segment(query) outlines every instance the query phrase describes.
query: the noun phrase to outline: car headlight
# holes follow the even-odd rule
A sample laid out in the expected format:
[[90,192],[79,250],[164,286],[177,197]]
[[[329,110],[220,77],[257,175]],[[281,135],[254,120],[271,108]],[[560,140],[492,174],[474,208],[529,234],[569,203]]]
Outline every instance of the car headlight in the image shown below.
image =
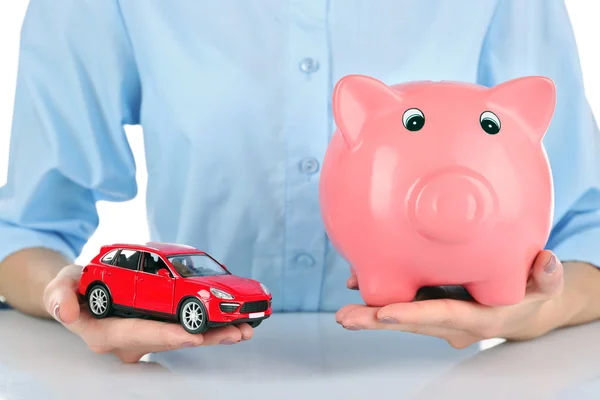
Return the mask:
[[221,299],[225,299],[230,300],[235,299],[233,298],[235,297],[230,294],[221,290],[214,288],[210,288],[210,292],[216,297]]
[[266,295],[270,295],[270,291],[269,290],[264,284],[260,283],[260,285],[262,289],[265,293]]

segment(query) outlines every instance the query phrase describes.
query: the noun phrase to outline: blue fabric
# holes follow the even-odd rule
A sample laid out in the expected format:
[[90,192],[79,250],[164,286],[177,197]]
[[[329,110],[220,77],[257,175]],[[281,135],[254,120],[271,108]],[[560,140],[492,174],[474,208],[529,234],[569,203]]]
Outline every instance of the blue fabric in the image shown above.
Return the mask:
[[75,258],[98,225],[96,201],[124,201],[136,196],[135,165],[122,125],[142,124],[148,173],[147,210],[152,239],[189,244],[207,250],[238,274],[262,280],[273,291],[275,311],[332,311],[349,302],[360,302],[359,294],[345,289],[348,267],[326,240],[318,203],[319,167],[334,127],[330,109],[331,88],[341,76],[355,72],[374,76],[390,84],[421,79],[468,81],[491,86],[523,75],[545,75],[556,81],[559,103],[545,142],[555,177],[556,205],[553,230],[548,246],[563,259],[577,259],[600,265],[600,164],[597,127],[585,97],[576,45],[565,5],[559,0],[384,1],[244,0],[195,1],[131,0],[124,1],[32,0],[23,25],[8,181],[0,192],[0,258],[25,247],[45,246]]
[[11,308],[8,304],[0,302],[0,310],[10,309]]

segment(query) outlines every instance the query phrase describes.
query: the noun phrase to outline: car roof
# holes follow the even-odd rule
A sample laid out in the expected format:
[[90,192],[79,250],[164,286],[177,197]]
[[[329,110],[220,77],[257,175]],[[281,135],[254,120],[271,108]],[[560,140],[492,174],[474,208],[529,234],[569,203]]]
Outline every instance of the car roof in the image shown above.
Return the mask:
[[106,247],[117,248],[125,248],[135,250],[147,251],[151,252],[154,251],[159,252],[167,256],[171,255],[180,254],[205,254],[205,252],[197,249],[191,246],[180,244],[160,242],[148,242],[143,244],[127,243],[116,243]]

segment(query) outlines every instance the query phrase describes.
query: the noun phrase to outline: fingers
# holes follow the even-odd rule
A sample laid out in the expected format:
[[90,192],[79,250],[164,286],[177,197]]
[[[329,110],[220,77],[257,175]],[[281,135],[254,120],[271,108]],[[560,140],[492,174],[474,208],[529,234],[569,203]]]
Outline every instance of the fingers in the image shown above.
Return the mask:
[[390,323],[413,325],[432,325],[447,328],[472,331],[477,329],[478,326],[485,325],[491,323],[490,313],[483,312],[481,305],[455,300],[442,299],[438,300],[430,300],[417,302],[393,304],[380,308],[377,313],[376,318],[379,321],[384,321]]
[[475,303],[458,300],[440,299],[388,305],[380,308],[357,305],[350,305],[340,309],[336,315],[337,321],[347,329],[351,330],[370,329],[393,329],[445,338],[466,334],[471,335],[469,339],[494,337],[500,329],[504,319],[500,309],[492,309]]
[[364,305],[355,304],[351,304],[343,307],[339,310],[336,313],[336,321],[341,324],[341,322],[344,316],[351,311],[356,308],[365,307]]
[[350,268],[350,276],[347,280],[346,284],[347,288],[353,290],[357,290],[359,289],[358,280],[355,270],[351,265]]
[[210,329],[205,334],[189,334],[181,325],[176,323],[130,318],[111,317],[102,319],[93,318],[87,311],[83,309],[78,320],[65,326],[70,330],[81,337],[92,351],[99,353],[112,353],[116,355],[124,362],[136,362],[146,354],[162,352],[186,348],[224,344],[233,344],[250,339],[253,335],[253,329],[247,324]]
[[353,290],[357,290],[359,289],[358,284],[358,280],[356,276],[357,275],[351,275],[348,279],[346,283],[347,288]]
[[208,330],[204,335],[204,345],[208,346],[213,345],[223,344],[225,345],[238,343],[242,340],[243,336],[241,331],[239,327],[233,326],[225,326],[225,327],[213,329]]
[[545,250],[539,253],[534,262],[531,273],[531,277],[530,292],[539,296],[545,299],[553,298],[561,294],[564,286],[563,265],[551,251]]
[[483,306],[478,303],[447,299],[441,299],[407,303],[393,304],[381,308],[377,314],[377,320],[401,324],[416,325],[430,325],[470,332],[479,337],[493,336],[498,329],[498,325],[503,322],[499,315],[501,310]]
[[113,317],[102,319],[95,319],[86,312],[82,312],[79,320],[66,326],[68,329],[82,337],[92,350],[102,353],[123,349],[147,351],[153,349],[171,350],[186,347],[195,347],[203,344],[203,335],[196,335],[190,334],[179,324],[134,318],[125,318]]
[[149,353],[137,351],[135,350],[119,350],[114,352],[115,355],[124,363],[132,364],[135,363],[139,362],[141,358],[145,355]]
[[250,340],[253,336],[254,329],[248,324],[244,323],[237,326],[240,331],[242,336],[242,340]]
[[79,316],[80,308],[77,291],[82,267],[77,265],[71,265],[62,269],[53,280],[49,283],[44,292],[43,299],[46,311],[56,319],[61,322],[68,324],[76,321]]
[[478,341],[478,338],[474,335],[457,327],[441,324],[430,324],[414,322],[412,323],[398,323],[394,320],[388,319],[380,320],[379,315],[383,309],[381,308],[362,306],[355,306],[345,310],[338,321],[345,328],[349,330],[395,330],[434,337],[440,338],[448,341],[453,347],[460,348],[464,348]]
[[[136,363],[145,355],[151,353],[156,353],[197,346],[193,343],[189,342],[185,342],[179,346],[173,345],[145,346],[135,348],[131,347],[121,348],[112,351],[122,362],[129,363]],[[244,339],[240,329],[234,326],[229,326],[221,328],[212,329],[201,335],[194,336],[202,336],[202,346],[216,345],[220,344],[224,345],[228,345],[237,343]],[[252,329],[249,325],[245,324],[248,328]]]
[[[351,330],[373,329],[377,329],[378,321],[376,316],[379,308],[375,307],[372,307],[356,305],[357,306],[347,308],[344,313],[339,316],[338,322],[345,328]],[[386,325],[378,327],[381,329],[385,329]]]

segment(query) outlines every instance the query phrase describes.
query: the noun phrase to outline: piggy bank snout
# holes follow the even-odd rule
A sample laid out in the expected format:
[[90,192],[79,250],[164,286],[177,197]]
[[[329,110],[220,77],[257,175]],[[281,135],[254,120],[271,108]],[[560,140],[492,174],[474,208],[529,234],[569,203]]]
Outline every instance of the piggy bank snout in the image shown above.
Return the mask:
[[497,197],[491,185],[484,177],[472,170],[461,168],[444,169],[417,180],[408,198],[408,214],[418,232],[429,239],[441,242],[454,243],[459,243],[468,241],[482,232],[494,218],[496,214]]

